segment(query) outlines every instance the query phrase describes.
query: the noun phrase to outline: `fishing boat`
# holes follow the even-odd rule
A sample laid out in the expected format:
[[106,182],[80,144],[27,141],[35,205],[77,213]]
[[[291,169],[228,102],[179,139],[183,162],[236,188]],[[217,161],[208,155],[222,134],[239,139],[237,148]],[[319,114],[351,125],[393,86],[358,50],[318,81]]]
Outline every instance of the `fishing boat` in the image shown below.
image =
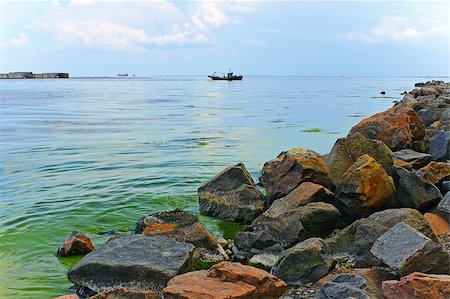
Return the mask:
[[127,77],[128,75],[128,73],[120,73],[116,76],[123,77]]
[[217,75],[215,71],[213,74],[214,75],[207,76],[213,80],[224,80],[229,81],[238,80],[242,80],[243,76],[241,75],[234,75],[233,72],[229,71],[226,75],[220,76]]

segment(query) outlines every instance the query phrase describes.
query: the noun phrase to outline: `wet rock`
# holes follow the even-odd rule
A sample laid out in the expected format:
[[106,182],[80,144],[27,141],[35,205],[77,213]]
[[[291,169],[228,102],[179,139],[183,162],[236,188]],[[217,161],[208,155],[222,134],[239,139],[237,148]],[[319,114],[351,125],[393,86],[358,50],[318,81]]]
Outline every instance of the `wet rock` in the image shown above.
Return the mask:
[[361,133],[369,139],[375,139],[383,141],[391,150],[396,151],[412,147],[414,141],[423,139],[425,135],[425,127],[422,121],[415,111],[408,105],[404,104],[399,104],[383,112],[374,115],[361,121],[350,130],[349,136],[357,132]]
[[[178,209],[170,211],[164,211],[151,214],[140,218],[136,225],[134,233],[136,234],[140,234],[151,224],[156,224],[154,223],[163,224],[171,224],[177,227],[182,227],[187,226],[193,224],[200,220],[196,216],[190,213]],[[165,230],[172,226],[160,226],[159,228],[155,225],[155,229]]]
[[402,206],[422,210],[429,207],[440,200],[442,196],[438,188],[425,178],[423,173],[417,170],[409,171],[403,168],[393,167],[392,172],[396,188],[398,201]]
[[437,237],[441,235],[446,234],[450,232],[449,221],[435,214],[431,213],[425,213],[424,216],[434,233]]
[[71,294],[69,295],[65,295],[59,296],[53,299],[79,299],[79,296],[75,294]]
[[423,173],[425,178],[427,179],[433,184],[437,186],[441,181],[445,180],[449,180],[450,176],[450,163],[448,162],[436,162],[432,161],[434,162],[430,162],[427,166],[420,168],[420,172],[422,172]]
[[326,275],[331,265],[331,261],[325,258],[325,245],[322,239],[318,238],[311,238],[299,243],[293,247],[281,252],[278,262],[273,267],[271,273],[280,278],[289,284],[296,285],[315,281]]
[[382,289],[384,297],[387,299],[407,299],[411,298],[420,299],[446,299],[450,298],[450,275],[437,275],[415,272],[404,277],[399,281],[394,280],[384,281]]
[[410,149],[405,149],[393,153],[394,157],[397,159],[410,163],[413,167],[415,169],[421,168],[422,167],[428,164],[432,160],[432,156],[428,154],[422,153],[417,152]]
[[450,268],[450,256],[435,242],[405,223],[400,222],[386,232],[377,239],[370,251],[372,254],[381,260],[398,274],[403,276],[416,271],[428,273],[447,273]]
[[342,176],[353,163],[362,155],[367,154],[372,157],[385,168],[384,169],[388,172],[392,166],[393,162],[393,156],[391,151],[383,142],[376,140],[372,140],[365,137],[360,133],[355,133],[354,135],[347,137],[338,139],[334,145],[331,151],[327,156],[325,160],[330,170],[330,178],[335,185],[338,185],[341,181]]
[[190,244],[178,242],[172,239],[160,236],[153,236],[145,237],[138,235],[131,235],[122,237],[109,241],[99,249],[87,255],[68,272],[68,279],[72,282],[77,285],[86,287],[97,292],[107,291],[113,288],[123,287],[132,290],[141,291],[158,290],[163,288],[166,284],[168,280],[177,275],[192,270],[192,257],[194,246]]
[[258,189],[243,163],[239,163],[226,169],[204,184],[198,189],[200,209],[200,213],[212,216],[229,221],[246,222],[250,223],[260,214],[264,211],[264,196]]
[[351,224],[335,235],[324,240],[327,247],[327,253],[334,258],[346,258],[354,263],[355,267],[381,266],[382,262],[371,254],[370,250],[377,239],[395,225],[402,221],[414,228],[433,240],[437,240],[424,217],[416,210],[404,208],[398,209],[390,209],[375,213],[366,218],[359,219]]
[[437,207],[437,214],[444,218],[445,219],[450,219],[450,191],[445,194],[445,195],[439,203]]
[[356,274],[344,273],[335,276],[331,279],[323,284],[319,290],[314,297],[316,299],[339,299],[344,298],[373,299],[382,298],[381,290],[377,286],[371,279],[366,276],[359,273]]
[[263,167],[260,180],[266,191],[268,199],[269,205],[276,199],[280,198],[288,194],[303,182],[307,181],[322,185],[328,188],[332,187],[329,177],[328,168],[320,155],[313,151],[304,149],[293,149],[289,151],[280,153],[276,159],[266,162]]
[[161,298],[158,294],[152,291],[139,291],[129,290],[125,288],[118,288],[111,290],[107,291],[96,294],[96,295],[88,298],[93,299],[157,299]]
[[187,299],[208,298],[212,299],[239,298],[279,298],[284,292],[286,288],[286,284],[275,276],[271,275],[265,271],[257,268],[236,263],[223,262],[215,265],[209,270],[196,271],[177,276],[169,281],[168,286],[163,290],[165,299]]
[[395,205],[395,189],[393,180],[386,172],[381,165],[368,155],[363,155],[346,171],[342,177],[341,182],[337,187],[336,192],[336,205],[343,215],[352,219],[356,219],[366,217],[372,213]]
[[450,159],[450,132],[446,131],[440,131],[435,134],[429,139],[429,148],[428,152],[432,157],[434,161],[445,161]]
[[82,232],[77,231],[73,231],[71,235],[65,241],[63,245],[58,248],[57,255],[63,257],[67,256],[80,255],[84,255],[89,253],[93,251],[94,249],[92,242],[88,236]]

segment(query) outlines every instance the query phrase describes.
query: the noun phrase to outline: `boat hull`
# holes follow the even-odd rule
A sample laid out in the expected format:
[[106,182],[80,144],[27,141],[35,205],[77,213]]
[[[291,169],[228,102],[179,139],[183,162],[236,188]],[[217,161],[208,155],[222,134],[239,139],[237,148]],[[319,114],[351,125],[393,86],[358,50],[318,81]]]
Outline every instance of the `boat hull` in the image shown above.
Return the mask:
[[238,80],[242,80],[243,76],[239,76],[225,77],[211,76],[207,76],[213,80],[218,80],[229,81]]

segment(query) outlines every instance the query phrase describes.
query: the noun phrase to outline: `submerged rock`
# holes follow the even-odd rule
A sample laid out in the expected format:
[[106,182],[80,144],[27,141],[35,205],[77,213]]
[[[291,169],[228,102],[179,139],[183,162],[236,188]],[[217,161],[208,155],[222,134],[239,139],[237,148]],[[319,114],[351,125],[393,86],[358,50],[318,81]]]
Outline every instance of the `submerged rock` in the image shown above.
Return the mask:
[[109,241],[99,249],[87,255],[74,266],[68,273],[68,279],[76,285],[88,287],[88,288],[97,292],[106,291],[110,290],[114,288],[123,287],[131,290],[144,291],[153,291],[162,289],[171,278],[179,274],[187,272],[192,270],[192,257],[194,246],[190,244],[178,242],[169,238],[158,236],[153,236],[145,237],[137,235],[130,235]]
[[418,272],[414,272],[404,277],[400,281],[392,280],[384,281],[382,287],[383,294],[386,299],[401,299],[405,298],[426,299],[446,299],[450,298],[450,275],[442,275],[426,274]]
[[243,163],[239,163],[226,169],[198,188],[200,211],[199,213],[212,216],[229,221],[245,222],[249,223],[264,211],[264,196],[258,189],[250,175],[247,171]]
[[94,249],[92,242],[89,237],[87,237],[85,233],[77,231],[73,231],[71,235],[65,241],[63,245],[58,248],[57,255],[63,257],[67,256],[80,255],[84,255],[89,253],[93,251]]

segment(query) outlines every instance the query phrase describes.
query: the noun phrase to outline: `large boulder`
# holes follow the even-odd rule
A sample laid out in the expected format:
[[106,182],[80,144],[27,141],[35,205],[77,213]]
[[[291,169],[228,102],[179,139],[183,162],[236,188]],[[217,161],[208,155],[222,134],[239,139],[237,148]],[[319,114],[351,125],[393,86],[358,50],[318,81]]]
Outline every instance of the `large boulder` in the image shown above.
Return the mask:
[[191,244],[178,242],[172,239],[160,236],[153,236],[145,237],[138,235],[130,235],[111,240],[101,247],[87,255],[74,266],[68,273],[68,279],[75,284],[81,286],[86,287],[97,292],[106,291],[119,287],[140,291],[158,290],[162,289],[171,278],[175,276],[192,270],[192,255],[195,247]]
[[360,133],[355,133],[354,135],[338,139],[334,145],[330,153],[326,156],[325,161],[329,168],[330,172],[330,177],[333,183],[337,186],[341,181],[342,175],[346,172],[348,168],[355,163],[358,158],[365,154],[367,154],[375,159],[388,172],[393,164],[393,155],[391,151],[383,142],[376,140],[372,140],[365,137]]
[[450,132],[448,131],[440,131],[435,134],[429,139],[429,148],[428,152],[432,157],[434,161],[445,161],[450,159]]
[[379,266],[383,263],[370,253],[370,249],[378,238],[396,224],[403,221],[433,240],[437,240],[426,219],[415,209],[402,208],[400,209],[390,209],[375,213],[366,218],[359,219],[351,224],[335,235],[329,237],[324,240],[327,247],[327,253],[334,258],[347,258],[354,266],[359,267]]
[[421,210],[428,208],[440,200],[443,197],[438,188],[425,178],[423,173],[417,170],[409,171],[403,168],[397,167],[393,167],[392,172],[396,188],[398,201],[404,207],[413,208]]
[[442,275],[426,274],[418,272],[414,272],[404,277],[400,281],[394,280],[388,280],[383,282],[382,287],[383,294],[386,299],[407,299],[411,298],[420,299],[446,299],[450,298],[450,275]]
[[224,220],[250,223],[260,214],[264,211],[264,196],[258,189],[243,163],[239,163],[229,167],[198,188],[199,202],[200,213],[216,217]]
[[433,161],[424,167],[420,168],[420,172],[422,172],[423,173],[425,178],[429,180],[432,184],[437,185],[442,181],[446,180],[448,181],[450,177],[450,162],[435,162]]
[[445,118],[445,113],[450,109],[450,105],[447,103],[442,98],[438,98],[440,99],[434,101],[428,105],[425,109],[424,109],[418,112],[425,126],[428,127],[434,123],[435,122],[440,120],[441,119]]
[[325,256],[325,245],[322,239],[318,238],[310,238],[284,251],[279,255],[279,259],[272,269],[271,273],[291,285],[303,284],[316,281],[327,274],[331,265],[331,260],[327,260]]
[[404,149],[399,151],[393,152],[393,154],[395,158],[411,164],[415,170],[422,167],[426,165],[432,160],[432,156],[428,154],[424,153],[420,153],[410,149]]
[[421,119],[411,106],[406,104],[399,104],[383,112],[374,115],[361,121],[350,130],[349,135],[350,136],[358,131],[368,138],[380,140],[384,142],[391,150],[396,151],[407,148],[411,148],[414,141],[420,140],[425,137],[425,127]]
[[304,149],[294,149],[280,153],[276,159],[266,162],[263,167],[260,180],[266,191],[269,204],[271,204],[274,200],[282,197],[288,194],[303,182],[307,181],[319,184],[329,188],[333,187],[329,177],[328,168],[319,154],[313,151]]
[[393,180],[386,172],[380,164],[374,159],[368,155],[363,155],[346,171],[336,189],[336,205],[343,215],[352,219],[366,217],[372,213],[395,205],[395,189]]
[[445,194],[445,195],[442,199],[437,206],[437,214],[444,218],[445,219],[450,219],[450,191]]
[[450,270],[450,256],[441,247],[441,246],[418,231],[401,221],[386,232],[377,239],[370,251],[372,254],[381,260],[398,274],[402,276],[415,272],[436,273],[443,273],[447,274]]
[[357,274],[349,273],[338,274],[324,283],[315,295],[313,299],[337,299],[346,298],[369,299],[375,299],[382,298],[381,291],[375,282],[363,274],[358,272]]
[[88,236],[85,233],[77,231],[73,231],[69,237],[65,241],[57,250],[57,255],[62,257],[76,255],[84,255],[89,253],[93,251],[94,249],[92,242]]
[[170,280],[166,288],[163,291],[165,299],[197,299],[201,298],[216,299],[247,298],[279,298],[284,292],[286,288],[286,284],[281,280],[263,270],[237,263],[222,262],[222,263],[214,265],[211,269],[192,272],[177,276]]

